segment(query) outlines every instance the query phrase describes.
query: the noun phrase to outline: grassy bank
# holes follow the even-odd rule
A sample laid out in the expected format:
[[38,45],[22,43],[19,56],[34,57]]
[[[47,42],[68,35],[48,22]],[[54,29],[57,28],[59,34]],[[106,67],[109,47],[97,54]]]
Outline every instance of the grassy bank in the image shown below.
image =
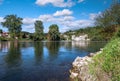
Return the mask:
[[101,54],[99,54],[94,57],[93,56],[94,63],[90,64],[90,69],[92,74],[93,72],[93,75],[100,79],[102,78],[104,81],[107,81],[104,79],[109,78],[112,80],[110,81],[120,81],[120,38],[118,37],[117,37],[113,39],[106,45]]

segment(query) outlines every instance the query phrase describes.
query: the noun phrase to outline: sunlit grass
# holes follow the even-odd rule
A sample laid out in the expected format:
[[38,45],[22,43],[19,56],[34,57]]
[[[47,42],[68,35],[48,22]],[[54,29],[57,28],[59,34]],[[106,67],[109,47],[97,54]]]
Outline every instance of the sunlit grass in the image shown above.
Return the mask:
[[97,77],[99,78],[103,78],[104,76],[108,76],[105,78],[110,78],[111,80],[112,81],[120,81],[120,38],[114,38],[116,39],[112,39],[112,41],[106,45],[101,54],[99,54],[94,57],[93,56],[94,63],[90,65],[90,69],[93,74]]

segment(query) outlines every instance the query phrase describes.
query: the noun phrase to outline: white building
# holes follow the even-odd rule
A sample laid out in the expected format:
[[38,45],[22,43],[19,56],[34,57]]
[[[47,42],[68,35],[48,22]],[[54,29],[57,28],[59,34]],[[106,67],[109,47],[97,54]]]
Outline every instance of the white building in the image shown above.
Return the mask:
[[72,40],[75,41],[87,41],[91,39],[88,39],[88,35],[86,34],[84,35],[77,36],[73,35],[72,38]]

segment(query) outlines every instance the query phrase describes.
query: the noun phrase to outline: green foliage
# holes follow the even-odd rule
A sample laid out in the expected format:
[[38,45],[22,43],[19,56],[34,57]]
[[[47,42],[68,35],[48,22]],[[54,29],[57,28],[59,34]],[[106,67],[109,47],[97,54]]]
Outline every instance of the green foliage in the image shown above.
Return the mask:
[[0,34],[4,32],[2,31],[4,30],[0,29]]
[[54,24],[50,26],[49,29],[48,36],[48,40],[53,41],[59,41],[60,40],[60,36],[59,27],[55,24]]
[[43,40],[44,39],[44,35],[43,30],[44,29],[42,21],[37,21],[33,24],[35,25],[35,29],[34,40]]
[[118,37],[120,37],[120,30],[119,30],[116,35]]
[[[110,81],[120,81],[120,68],[119,70],[120,66],[120,27],[119,29],[120,21],[120,3],[115,0],[113,1],[115,1],[111,6],[111,7],[103,12],[96,20],[97,25],[103,26],[105,28],[100,32],[106,32],[103,34],[105,38],[110,38],[108,37],[113,36],[113,38],[111,40],[105,47],[101,53],[93,57],[94,62],[90,64],[90,69],[93,74],[94,75],[98,78],[100,79],[101,78],[105,78],[103,77],[108,78],[108,77],[112,80]],[[106,75],[107,77],[105,77]],[[105,79],[104,81],[106,81]]]
[[24,39],[25,40],[33,40],[34,36],[33,33],[25,32],[27,31],[22,31],[20,35],[22,40]]
[[68,40],[63,36],[65,35],[60,35],[60,40]]
[[21,27],[22,23],[22,18],[18,17],[15,15],[6,15],[8,16],[4,17],[5,21],[1,23],[3,27],[9,28],[8,29],[10,33],[11,38],[19,37],[20,33],[22,29]]
[[93,72],[95,75],[99,73],[97,73],[98,71],[99,70],[95,70],[93,69],[95,68],[98,69],[96,68],[101,68],[101,75],[103,71],[104,72],[108,74],[107,75],[111,78],[112,81],[120,81],[120,68],[119,70],[120,66],[120,38],[117,38],[111,41],[111,42],[107,44],[105,48],[103,50],[101,54],[96,55],[93,59],[94,59],[94,64],[93,62],[91,66],[94,67],[94,68],[91,68]]
[[110,8],[101,13],[96,19],[96,25],[98,25],[104,27],[108,27],[112,25],[120,25],[120,5],[119,1],[113,0],[114,1]]
[[[79,35],[77,34],[77,31],[79,31],[80,30],[72,31],[72,30],[70,30],[64,33],[64,35],[67,35],[68,36],[68,40],[71,40],[72,37],[72,35]],[[74,32],[76,32],[75,34]],[[80,29],[81,30],[81,29]]]
[[117,27],[112,26],[104,28],[104,27],[97,26],[95,27],[89,27],[77,30],[72,31],[68,31],[64,33],[66,35],[70,37],[73,35],[80,36],[78,35],[88,34],[89,38],[93,41],[107,41],[111,39],[115,34],[118,29],[117,28]]
[[117,0],[113,0],[114,2],[109,9],[108,9],[103,12],[96,18],[96,22],[94,23],[98,26],[94,27],[90,27],[84,28],[77,30],[73,31],[71,31],[76,33],[70,33],[72,32],[70,31],[66,32],[65,34],[69,36],[70,37],[73,35],[80,36],[78,35],[88,34],[89,38],[93,41],[106,41],[111,39],[115,34],[118,30],[118,28],[120,24],[120,2]]
[[4,41],[11,40],[9,38],[1,37],[0,36],[0,41]]
[[22,31],[21,34],[21,38],[27,38],[27,37],[29,33],[30,32],[26,32]]

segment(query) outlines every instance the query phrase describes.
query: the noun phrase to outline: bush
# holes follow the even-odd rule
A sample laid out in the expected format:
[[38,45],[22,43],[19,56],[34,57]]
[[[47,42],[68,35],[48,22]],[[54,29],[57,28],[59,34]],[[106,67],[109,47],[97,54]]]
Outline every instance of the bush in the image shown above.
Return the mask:
[[[120,38],[117,38],[111,41],[111,42],[107,44],[105,48],[103,49],[102,53],[97,55],[94,57],[93,56],[94,62],[94,63],[89,66],[91,66],[95,68],[101,68],[102,71],[101,72],[101,73],[98,74],[104,74],[102,72],[105,72],[111,79],[113,81],[120,81]],[[92,68],[89,69],[93,69],[91,70],[95,72],[93,72],[94,74],[94,75],[98,76],[100,75],[96,75],[98,71],[99,70],[95,70]]]
[[10,39],[4,37],[0,37],[0,41],[6,41]]

